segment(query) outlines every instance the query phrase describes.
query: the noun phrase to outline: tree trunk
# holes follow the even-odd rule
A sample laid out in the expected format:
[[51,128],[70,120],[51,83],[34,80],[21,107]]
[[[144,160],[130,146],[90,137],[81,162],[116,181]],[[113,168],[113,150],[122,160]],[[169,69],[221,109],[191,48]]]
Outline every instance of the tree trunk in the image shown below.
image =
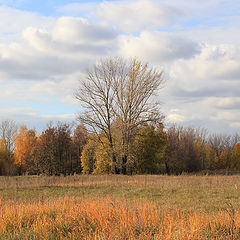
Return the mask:
[[113,164],[114,174],[120,174],[120,172],[117,166],[116,161],[116,157],[114,153],[112,153],[112,160]]
[[122,174],[125,175],[126,175],[127,171],[127,166],[126,168],[127,160],[127,155],[124,155],[122,158]]
[[167,175],[170,175],[170,172],[169,167],[166,161],[165,163],[166,171]]

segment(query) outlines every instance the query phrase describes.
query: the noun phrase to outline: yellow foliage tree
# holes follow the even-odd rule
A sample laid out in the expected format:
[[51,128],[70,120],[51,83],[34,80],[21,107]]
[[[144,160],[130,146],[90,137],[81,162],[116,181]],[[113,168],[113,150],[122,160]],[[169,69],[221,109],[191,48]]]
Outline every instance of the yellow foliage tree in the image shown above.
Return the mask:
[[221,152],[218,160],[219,160],[218,164],[218,168],[220,169],[224,169],[226,165],[227,161],[227,155],[228,157],[226,149]]
[[91,134],[93,135],[90,135],[87,143],[84,147],[82,151],[81,159],[82,173],[85,174],[90,174],[92,173],[94,169],[94,165],[96,160],[96,153],[95,155],[97,141],[96,140],[97,135]]
[[240,144],[236,144],[233,149],[231,157],[231,168],[233,169],[240,170]]
[[96,152],[95,150],[96,160],[94,165],[95,167],[93,173],[96,174],[112,173],[113,172],[113,168],[111,156],[111,149],[108,142],[107,138],[103,135],[100,135],[100,142],[99,140],[96,146]]
[[211,145],[210,144],[206,144],[205,149],[205,168],[211,170],[215,169],[217,165],[218,161],[218,158],[215,151]]

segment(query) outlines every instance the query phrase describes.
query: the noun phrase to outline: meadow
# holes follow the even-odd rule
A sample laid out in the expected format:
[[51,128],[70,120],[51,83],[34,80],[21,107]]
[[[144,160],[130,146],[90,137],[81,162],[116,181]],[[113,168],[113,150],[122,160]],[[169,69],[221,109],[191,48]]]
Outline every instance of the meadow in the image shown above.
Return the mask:
[[179,176],[145,175],[130,176],[114,175],[105,175],[99,176],[77,175],[64,177],[50,176],[41,176],[0,177],[0,239],[135,239],[240,239],[240,175],[226,176],[206,176],[184,175]]

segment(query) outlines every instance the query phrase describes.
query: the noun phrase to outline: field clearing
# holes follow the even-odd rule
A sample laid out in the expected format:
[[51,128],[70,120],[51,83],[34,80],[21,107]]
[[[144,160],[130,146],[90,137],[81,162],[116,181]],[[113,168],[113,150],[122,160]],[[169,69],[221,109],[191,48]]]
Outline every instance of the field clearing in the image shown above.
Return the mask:
[[133,176],[90,176],[79,175],[63,177],[30,176],[18,177],[0,177],[0,239],[240,239],[240,176],[193,176],[189,175],[175,176],[157,176],[153,175]]

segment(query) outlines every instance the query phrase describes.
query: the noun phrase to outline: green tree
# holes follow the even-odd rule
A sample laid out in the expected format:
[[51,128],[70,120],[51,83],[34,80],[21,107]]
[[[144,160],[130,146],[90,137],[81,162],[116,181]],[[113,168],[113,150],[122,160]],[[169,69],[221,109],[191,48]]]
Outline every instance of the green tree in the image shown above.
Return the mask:
[[156,127],[152,125],[146,125],[141,128],[138,133],[135,140],[136,152],[135,150],[136,162],[136,172],[142,174],[149,174],[149,173],[153,174],[160,173],[162,168],[163,158],[166,145],[166,136],[163,130],[163,129],[162,125],[158,125],[157,129]]

